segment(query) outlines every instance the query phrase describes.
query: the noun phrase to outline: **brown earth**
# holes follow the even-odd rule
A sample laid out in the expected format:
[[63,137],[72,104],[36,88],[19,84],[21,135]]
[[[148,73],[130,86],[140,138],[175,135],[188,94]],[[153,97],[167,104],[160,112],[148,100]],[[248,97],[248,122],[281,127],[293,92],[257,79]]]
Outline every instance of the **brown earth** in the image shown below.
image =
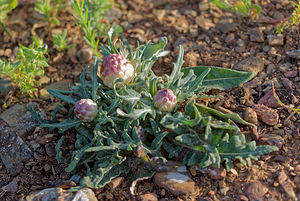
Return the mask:
[[[284,18],[291,14],[293,9],[288,1],[281,1],[271,0],[257,1],[262,8],[260,18],[256,21],[223,11],[210,4],[206,4],[199,0],[149,0],[145,1],[135,0],[118,0],[120,7],[115,9],[115,13],[120,13],[121,18],[114,14],[116,22],[124,26],[124,34],[132,45],[139,39],[142,43],[150,40],[155,41],[160,37],[165,35],[168,39],[168,44],[166,48],[171,51],[171,55],[159,60],[159,64],[155,65],[155,72],[159,74],[170,73],[177,54],[179,44],[183,44],[185,51],[185,66],[218,66],[234,69],[237,63],[251,57],[263,58],[262,68],[251,69],[258,73],[254,81],[247,85],[220,93],[226,98],[221,101],[212,100],[209,104],[218,105],[221,109],[243,115],[246,108],[252,106],[260,100],[267,91],[266,87],[270,86],[270,80],[274,80],[278,97],[287,105],[293,104],[295,108],[299,105],[300,89],[300,62],[287,56],[286,52],[292,50],[300,48],[299,27],[291,27],[283,33],[284,44],[276,46],[270,46],[267,39],[267,35],[274,34],[275,24],[266,23],[266,18]],[[234,170],[230,172],[223,179],[213,179],[209,174],[198,172],[192,174],[197,187],[196,196],[184,197],[175,197],[165,190],[154,185],[152,179],[145,180],[138,183],[137,190],[137,196],[130,196],[129,185],[126,180],[116,188],[106,187],[95,191],[99,200],[137,200],[139,196],[148,193],[155,193],[160,200],[251,200],[251,192],[258,195],[262,188],[268,189],[263,194],[260,200],[294,200],[287,195],[291,190],[285,187],[289,183],[299,200],[300,190],[299,186],[300,162],[299,114],[283,108],[279,106],[278,111],[280,121],[271,127],[259,120],[258,125],[259,137],[257,144],[272,144],[279,147],[280,151],[263,156],[257,161],[252,161],[252,166],[247,167],[239,163],[235,164]],[[16,42],[12,42],[3,32],[0,38],[0,58],[13,59],[18,43],[28,46],[31,42],[31,34],[35,34],[43,39],[49,47],[49,66],[44,74],[50,79],[50,83],[68,79],[75,81],[78,76],[85,66],[76,56],[76,52],[86,46],[82,33],[76,25],[69,8],[59,13],[60,27],[54,27],[49,30],[45,25],[34,30],[33,26],[44,21],[34,10],[34,1],[21,1],[19,6],[9,14],[6,24]],[[18,177],[18,191],[14,193],[6,193],[0,200],[11,201],[20,200],[34,190],[57,185],[50,181],[67,180],[72,176],[64,171],[65,164],[57,164],[53,150],[55,145],[61,134],[51,133],[47,143],[42,142],[48,132],[44,130],[37,130],[25,139],[27,144],[40,143],[41,147],[35,150],[33,159],[26,164]],[[32,101],[38,102],[40,106],[49,114],[57,101],[52,98],[46,100],[41,98],[40,94],[36,93],[34,99],[24,95],[16,88],[0,101],[0,113],[6,110],[4,102],[8,108],[17,103],[23,104]],[[68,35],[71,43],[75,43],[76,47],[68,51],[58,52],[52,47],[51,34],[61,32],[65,27],[68,31]],[[0,162],[0,187],[5,186],[15,178],[6,173],[5,167]],[[72,149],[75,137],[74,133],[70,132],[66,133],[68,148]],[[283,183],[278,179],[283,169],[289,179]],[[258,33],[262,34],[257,40],[251,39],[251,35]],[[290,70],[299,72],[294,78],[289,76]],[[264,188],[255,183],[251,191],[251,183],[255,181],[260,181]],[[282,64],[291,63],[290,69],[285,70]],[[243,130],[246,135],[250,135],[251,131]],[[259,27],[261,31],[254,30]],[[47,86],[43,85],[40,89]]]

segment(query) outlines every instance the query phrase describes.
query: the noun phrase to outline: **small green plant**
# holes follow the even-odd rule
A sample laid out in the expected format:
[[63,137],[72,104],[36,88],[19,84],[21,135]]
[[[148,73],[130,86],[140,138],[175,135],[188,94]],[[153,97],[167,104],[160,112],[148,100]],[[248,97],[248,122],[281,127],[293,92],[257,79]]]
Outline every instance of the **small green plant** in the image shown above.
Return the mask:
[[[72,0],[72,6],[75,11],[77,15],[73,17],[77,19],[78,23],[85,34],[85,39],[89,46],[93,48],[94,54],[98,57],[100,56],[100,52],[98,49],[99,41],[99,37],[101,38],[106,34],[110,27],[109,23],[104,23],[104,14],[109,11],[113,2],[112,0],[108,1],[108,0],[97,1],[95,0],[89,1],[81,0],[83,1],[75,0],[77,1]],[[115,36],[121,33],[122,31],[121,27],[113,23],[114,32]]]
[[62,50],[71,48],[75,45],[74,44],[70,45],[67,45],[67,41],[66,39],[67,35],[67,31],[65,28],[62,34],[54,34],[52,35],[54,47],[55,48],[59,51],[63,51]]
[[47,51],[47,46],[43,44],[43,41],[39,39],[33,37],[33,42],[28,48],[20,44],[16,57],[15,61],[13,63],[0,59],[0,77],[8,77],[14,81],[19,85],[22,92],[25,93],[33,94],[33,91],[38,90],[33,87],[40,84],[35,78],[36,76],[40,76],[44,74],[43,68],[48,66],[47,60],[44,55]]
[[4,24],[3,19],[5,19],[7,17],[7,13],[12,10],[18,5],[18,1],[16,0],[1,0],[0,5],[0,24],[3,29],[10,38],[11,38],[11,36],[9,32]]
[[224,10],[232,12],[237,13],[245,17],[248,16],[252,18],[253,19],[257,19],[260,12],[261,12],[261,8],[259,5],[251,3],[251,0],[240,0],[236,3],[234,5],[230,4],[227,0],[211,0],[207,3],[213,3],[220,8]]
[[291,1],[291,3],[294,8],[293,12],[289,17],[284,19],[282,23],[276,27],[276,33],[279,34],[283,33],[284,30],[292,26],[298,25],[300,22],[300,0],[298,0],[298,3]]
[[50,0],[40,0],[42,1],[37,1],[35,5],[35,10],[44,15],[48,24],[49,28],[53,23],[58,26],[60,25],[60,21],[58,20],[56,16],[60,9],[66,6],[65,3],[64,5],[65,0],[53,0],[52,4]]
[[[255,140],[248,143],[236,124],[252,127],[256,126],[241,119],[238,114],[225,114],[206,106],[196,103],[195,98],[210,97],[202,93],[212,89],[223,90],[233,88],[253,78],[254,73],[237,71],[229,69],[205,66],[192,67],[181,69],[183,62],[183,47],[179,46],[179,54],[172,73],[161,77],[154,74],[152,67],[157,59],[168,54],[164,49],[168,40],[164,36],[155,43],[148,42],[133,49],[125,42],[119,41],[119,49],[115,46],[117,41],[111,41],[113,31],[111,30],[108,37],[109,46],[102,46],[101,48],[104,60],[96,58],[91,71],[86,68],[80,76],[80,83],[72,87],[72,91],[56,91],[49,89],[48,92],[61,100],[74,105],[65,121],[52,123],[37,117],[37,113],[33,111],[33,116],[41,123],[40,128],[46,127],[51,130],[57,128],[62,133],[71,128],[75,128],[77,133],[75,147],[72,151],[72,158],[67,160],[60,149],[64,142],[64,135],[59,141],[56,147],[58,162],[64,162],[69,164],[65,171],[74,173],[86,167],[86,176],[82,179],[80,187],[100,188],[122,173],[128,173],[132,170],[132,176],[143,175],[136,172],[137,171],[152,175],[157,170],[161,169],[160,159],[164,161],[178,156],[183,150],[187,151],[183,159],[183,164],[191,166],[199,163],[202,168],[212,165],[218,167],[223,163],[228,171],[233,167],[233,161],[237,160],[246,165],[259,156],[277,150],[277,147],[265,145],[256,146]],[[55,114],[61,106],[55,110],[53,117],[55,121]],[[86,75],[90,75],[88,80]]]

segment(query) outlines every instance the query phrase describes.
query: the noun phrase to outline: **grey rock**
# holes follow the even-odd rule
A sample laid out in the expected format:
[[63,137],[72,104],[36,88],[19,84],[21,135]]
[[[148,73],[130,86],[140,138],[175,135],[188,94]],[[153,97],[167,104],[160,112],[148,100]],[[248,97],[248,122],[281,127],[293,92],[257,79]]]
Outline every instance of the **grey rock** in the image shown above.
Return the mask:
[[80,62],[81,63],[85,64],[86,63],[90,62],[92,59],[93,54],[93,50],[90,48],[83,48],[79,50],[76,54],[76,55]]
[[264,42],[264,36],[263,29],[259,27],[258,28],[254,28],[250,30],[250,40],[253,42]]
[[121,22],[120,24],[125,31],[128,30],[133,29],[133,25],[126,21]]
[[254,182],[252,182],[248,187],[246,191],[246,193],[249,199],[252,200],[263,200],[263,196],[268,192],[268,188],[264,185],[260,183],[262,182],[256,181]]
[[121,18],[122,17],[122,13],[121,10],[115,7],[113,7],[108,11],[106,16],[109,21],[109,22],[113,22]]
[[254,72],[256,76],[259,72],[260,72],[264,70],[264,60],[260,58],[256,57],[250,57],[250,58],[243,60],[236,64],[234,68],[237,70],[252,72]]
[[300,49],[296,50],[294,50],[286,52],[289,57],[296,59],[300,59]]
[[20,181],[20,177],[15,177],[9,184],[1,188],[3,190],[7,192],[14,193],[18,191],[18,182]]
[[282,34],[277,34],[279,35],[269,35],[267,36],[268,42],[268,44],[271,46],[279,46],[284,45],[284,38]]
[[276,19],[284,19],[284,15],[280,12],[279,11],[275,11],[273,17]]
[[5,79],[0,79],[0,95],[7,95],[13,88],[12,81],[10,79],[4,78]]
[[[0,155],[1,159],[7,170],[10,174],[14,175],[18,174],[21,170],[22,166],[22,162],[24,162],[28,160],[32,157],[32,152],[25,142],[18,136],[14,130],[14,129],[9,126],[4,126],[6,127],[0,127]],[[5,121],[1,120],[2,124],[3,122]]]
[[38,200],[45,201],[54,201],[58,200],[63,201],[97,201],[97,199],[94,193],[91,189],[85,188],[82,189],[75,194],[74,192],[69,192],[60,188],[48,188],[41,191],[31,193],[30,195],[26,197],[25,201],[40,201]]
[[[38,122],[33,119],[30,110],[31,107],[38,108],[38,105],[35,103],[29,103],[25,105],[23,105],[17,104],[0,114],[0,118],[7,122],[12,128],[15,133],[19,136],[22,137],[33,130],[37,125],[38,127]],[[45,117],[45,113],[41,110],[39,110],[40,114],[44,117]]]
[[275,70],[275,65],[273,64],[268,64],[268,65],[266,69],[266,73],[269,74],[273,74],[274,73],[276,69]]
[[216,26],[216,28],[220,31],[225,34],[231,31],[235,30],[235,29],[237,26],[237,24],[233,23],[217,23]]
[[187,171],[185,166],[179,166],[176,168],[171,168],[166,172],[159,172],[155,174],[154,179],[154,183],[159,186],[166,189],[167,190],[171,193],[176,196],[181,195],[193,195],[193,194],[195,190],[195,183],[190,177]]
[[281,81],[282,79],[282,83],[284,87],[288,89],[292,89],[293,87],[293,82],[287,78],[282,78]]
[[279,66],[279,70],[282,72],[286,72],[290,70],[292,68],[292,64],[290,63],[284,63]]

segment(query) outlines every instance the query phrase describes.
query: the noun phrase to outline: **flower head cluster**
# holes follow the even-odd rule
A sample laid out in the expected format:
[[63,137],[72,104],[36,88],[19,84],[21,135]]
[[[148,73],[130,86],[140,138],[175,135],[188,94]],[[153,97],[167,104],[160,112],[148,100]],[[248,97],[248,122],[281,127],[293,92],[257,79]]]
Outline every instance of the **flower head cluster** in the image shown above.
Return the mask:
[[75,105],[75,110],[74,110],[76,117],[80,119],[85,122],[89,122],[93,120],[94,120],[98,113],[98,108],[97,104],[90,99],[80,99]]
[[162,111],[171,112],[174,108],[175,107],[177,102],[177,98],[174,93],[171,89],[163,88],[164,89],[160,89],[154,97],[154,104],[158,109]]
[[120,55],[116,54],[111,54],[105,58],[102,64],[101,70],[101,74],[100,76],[106,86],[112,88],[114,84],[117,79],[122,79],[124,83],[117,83],[117,86],[120,86],[128,84],[135,76],[135,70],[132,64],[124,57]]

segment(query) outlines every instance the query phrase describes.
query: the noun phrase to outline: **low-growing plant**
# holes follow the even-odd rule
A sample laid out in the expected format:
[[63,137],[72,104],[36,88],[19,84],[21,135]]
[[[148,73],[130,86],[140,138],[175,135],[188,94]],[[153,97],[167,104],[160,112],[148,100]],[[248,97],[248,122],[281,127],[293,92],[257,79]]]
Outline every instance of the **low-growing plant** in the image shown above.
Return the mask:
[[28,47],[22,46],[24,45],[20,45],[15,59],[13,63],[0,59],[0,78],[8,77],[17,83],[23,93],[28,93],[33,96],[33,91],[37,90],[36,86],[41,85],[35,78],[44,74],[43,67],[47,67],[48,65],[46,57],[44,55],[47,51],[47,46],[43,44],[43,41],[34,37],[33,38],[33,43]]
[[18,1],[16,0],[1,0],[0,5],[0,24],[3,29],[10,38],[11,38],[11,35],[4,24],[3,19],[5,19],[7,17],[7,13],[14,9],[18,4]]
[[253,19],[257,19],[261,11],[261,7],[260,6],[256,4],[252,4],[251,0],[240,0],[236,3],[234,5],[230,4],[227,0],[211,0],[207,3],[213,3],[220,8],[224,10],[232,12],[237,13],[245,17],[248,16],[252,18]]
[[276,33],[279,34],[283,33],[284,30],[292,26],[298,26],[300,22],[300,0],[298,0],[298,3],[291,1],[291,3],[294,8],[293,12],[289,17],[285,18],[281,24],[277,26],[276,27]]
[[67,45],[67,31],[65,28],[62,34],[54,34],[52,35],[54,47],[55,48],[59,51],[63,51],[62,50],[71,48],[75,45],[74,44],[70,45]]
[[[236,114],[226,114],[196,102],[197,98],[211,97],[203,93],[211,89],[225,90],[235,87],[253,78],[254,73],[207,66],[192,67],[181,69],[183,62],[183,46],[179,47],[178,57],[171,74],[160,77],[154,74],[152,67],[158,58],[169,54],[164,49],[168,40],[164,37],[153,43],[149,42],[132,50],[126,42],[119,41],[119,49],[115,46],[117,42],[113,43],[111,39],[113,30],[110,30],[108,40],[109,46],[102,46],[101,48],[104,59],[95,58],[95,63],[84,70],[80,77],[80,83],[72,87],[72,91],[56,91],[49,89],[48,92],[57,98],[73,105],[66,120],[61,122],[48,122],[42,119],[34,112],[34,116],[39,120],[41,128],[58,129],[62,133],[72,128],[76,128],[76,140],[71,160],[67,160],[60,149],[66,136],[61,137],[56,147],[58,161],[68,163],[67,172],[76,172],[86,168],[86,176],[82,179],[80,187],[87,186],[93,188],[100,188],[122,173],[128,173],[132,170],[134,176],[146,174],[152,175],[157,170],[161,170],[161,162],[178,156],[183,151],[187,152],[183,159],[183,164],[190,166],[197,164],[204,168],[212,165],[218,167],[223,163],[228,171],[233,167],[234,160],[238,160],[245,165],[251,164],[251,160],[263,154],[278,150],[277,147],[266,145],[256,146],[255,140],[248,143],[237,125],[256,127],[242,119]],[[57,112],[59,108],[54,110],[53,115]],[[144,173],[137,174],[137,170]],[[87,69],[92,66],[92,71]]]
[[[110,28],[110,24],[103,22],[105,18],[105,13],[108,12],[111,7],[114,3],[113,0],[108,0],[98,1],[94,0],[90,1],[81,0],[83,1],[75,0],[77,1],[72,0],[72,6],[75,11],[77,15],[74,16],[78,22],[78,24],[85,33],[85,39],[88,44],[93,48],[94,54],[98,57],[100,56],[101,52],[98,50],[99,40],[98,38],[104,37],[107,32]],[[122,31],[121,27],[115,24],[112,24],[115,36],[116,35],[120,34]]]
[[51,0],[39,0],[41,1],[37,1],[35,5],[35,10],[37,11],[44,16],[47,22],[49,27],[54,23],[54,24],[58,26],[60,25],[60,21],[58,20],[56,16],[60,9],[66,7],[65,0],[53,0],[51,3]]

